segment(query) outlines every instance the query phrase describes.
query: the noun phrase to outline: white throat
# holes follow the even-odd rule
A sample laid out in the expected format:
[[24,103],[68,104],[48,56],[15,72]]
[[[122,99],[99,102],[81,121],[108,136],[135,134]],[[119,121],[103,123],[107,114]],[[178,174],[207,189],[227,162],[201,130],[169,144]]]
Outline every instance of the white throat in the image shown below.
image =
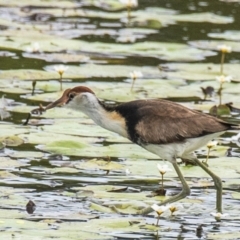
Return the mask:
[[99,102],[95,95],[87,92],[85,93],[80,94],[82,95],[76,97],[73,101],[68,104],[68,107],[78,111],[80,111],[87,115],[90,118],[98,125],[106,129],[119,134],[124,137],[128,137],[128,136],[125,123],[124,118],[114,111],[112,112],[107,112]]

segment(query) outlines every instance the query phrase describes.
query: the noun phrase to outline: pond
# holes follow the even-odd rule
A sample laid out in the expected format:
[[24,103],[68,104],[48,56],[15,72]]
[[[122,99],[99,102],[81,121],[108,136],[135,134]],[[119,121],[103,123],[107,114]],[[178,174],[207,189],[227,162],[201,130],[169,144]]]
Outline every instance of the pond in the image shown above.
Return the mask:
[[[116,0],[65,0],[59,1],[47,0],[12,0],[6,1],[0,0],[0,117],[0,223],[1,239],[62,239],[240,239],[239,224],[240,147],[237,130],[227,132],[218,139],[216,146],[200,148],[197,152],[198,158],[204,162],[210,149],[208,164],[210,169],[223,179],[223,208],[224,212],[221,221],[210,214],[215,212],[216,191],[212,179],[199,167],[185,164],[179,159],[179,166],[191,188],[191,196],[171,205],[176,211],[167,210],[158,218],[157,212],[144,216],[137,214],[139,209],[155,204],[181,191],[181,184],[170,163],[163,162],[156,156],[133,144],[128,140],[97,126],[83,114],[63,108],[56,108],[39,115],[33,115],[26,125],[26,120],[30,111],[40,106],[44,106],[60,97],[64,89],[80,85],[86,86],[92,89],[101,100],[113,104],[120,103],[136,99],[161,98],[174,101],[196,110],[217,115],[221,118],[232,123],[240,124],[240,102],[239,98],[240,82],[240,29],[240,0],[185,1],[167,0],[139,0],[138,5],[131,8]],[[164,174],[163,183],[167,196],[154,196],[153,191],[160,188],[162,183],[157,164],[167,164],[171,170]]]

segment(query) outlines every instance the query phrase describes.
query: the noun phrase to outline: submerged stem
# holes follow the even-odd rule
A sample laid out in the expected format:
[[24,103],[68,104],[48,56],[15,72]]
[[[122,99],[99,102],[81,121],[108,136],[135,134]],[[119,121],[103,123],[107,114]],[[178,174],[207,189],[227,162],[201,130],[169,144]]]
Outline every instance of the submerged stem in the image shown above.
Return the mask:
[[32,97],[34,94],[37,81],[35,79],[32,83]]
[[157,227],[160,219],[160,214],[158,214],[158,217],[156,225]]
[[221,65],[220,70],[220,74],[223,74],[223,68],[225,56],[225,54],[226,53],[222,52],[221,59]]
[[60,91],[62,91],[62,74],[60,72]]
[[210,148],[208,148],[208,151],[205,163],[207,163],[209,158],[210,150]]
[[219,105],[223,104],[222,103],[222,90],[223,88],[222,87],[223,83],[220,83],[219,94]]
[[163,183],[163,174],[161,174],[162,176],[162,185],[161,183],[162,190],[164,190]]
[[131,6],[129,6],[127,7],[128,15],[128,22],[130,22],[131,14]]
[[136,79],[135,76],[132,80],[131,91],[132,93]]

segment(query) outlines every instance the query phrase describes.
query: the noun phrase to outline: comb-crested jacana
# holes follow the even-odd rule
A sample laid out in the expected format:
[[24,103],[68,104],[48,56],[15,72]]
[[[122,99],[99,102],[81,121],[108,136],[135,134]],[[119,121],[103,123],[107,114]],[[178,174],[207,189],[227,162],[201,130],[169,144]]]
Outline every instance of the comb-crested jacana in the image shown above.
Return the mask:
[[[207,142],[227,131],[233,129],[238,129],[237,125],[229,123],[217,118],[185,107],[179,104],[169,101],[160,99],[138,100],[123,103],[116,106],[109,105],[99,100],[91,89],[83,86],[80,86],[65,90],[61,98],[50,104],[44,109],[47,110],[60,105],[64,105],[69,108],[85,113],[89,117],[98,125],[110,131],[115,132],[124,137],[139,145],[150,152],[155,154],[162,158],[171,162],[182,184],[182,191],[178,194],[160,203],[162,205],[174,202],[184,198],[190,194],[190,189],[181,172],[176,161],[176,157],[189,160],[195,163],[199,166],[211,176],[214,182],[217,191],[216,202],[216,206],[217,212],[222,212],[222,180],[216,175],[204,164],[198,160],[194,152],[197,149],[207,144]],[[151,206],[141,211],[142,215],[152,212]]]

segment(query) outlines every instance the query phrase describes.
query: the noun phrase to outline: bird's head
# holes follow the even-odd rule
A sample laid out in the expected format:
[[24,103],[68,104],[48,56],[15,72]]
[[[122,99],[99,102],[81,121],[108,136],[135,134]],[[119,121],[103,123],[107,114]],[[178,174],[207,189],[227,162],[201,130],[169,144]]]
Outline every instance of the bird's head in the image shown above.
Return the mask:
[[84,111],[84,109],[89,108],[92,103],[93,105],[95,101],[96,102],[97,99],[93,91],[90,89],[86,87],[82,86],[78,86],[71,89],[66,89],[63,94],[59,99],[52,103],[46,106],[45,110],[47,110],[53,108],[57,106],[62,106],[77,110]]

